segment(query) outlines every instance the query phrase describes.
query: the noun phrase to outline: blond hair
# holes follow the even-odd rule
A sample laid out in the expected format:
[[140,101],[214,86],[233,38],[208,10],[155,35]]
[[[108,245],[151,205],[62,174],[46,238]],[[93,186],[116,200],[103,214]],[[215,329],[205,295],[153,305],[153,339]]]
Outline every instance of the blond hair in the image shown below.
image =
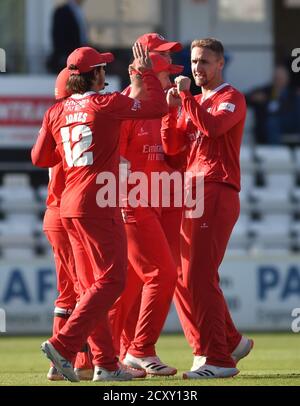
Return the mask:
[[191,44],[191,50],[196,47],[209,49],[215,53],[220,57],[224,57],[224,48],[221,42],[218,40],[214,38],[205,38],[203,39],[195,39]]

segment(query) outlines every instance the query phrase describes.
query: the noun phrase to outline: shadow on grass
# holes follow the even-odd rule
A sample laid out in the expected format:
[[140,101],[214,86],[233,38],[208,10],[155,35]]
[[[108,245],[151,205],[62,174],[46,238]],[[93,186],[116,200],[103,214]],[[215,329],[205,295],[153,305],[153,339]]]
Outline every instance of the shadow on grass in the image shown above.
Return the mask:
[[292,374],[294,373],[288,374],[281,374],[277,373],[279,374],[254,374],[240,375],[234,379],[242,380],[253,379],[296,379],[294,378],[300,379],[300,373],[298,373]]

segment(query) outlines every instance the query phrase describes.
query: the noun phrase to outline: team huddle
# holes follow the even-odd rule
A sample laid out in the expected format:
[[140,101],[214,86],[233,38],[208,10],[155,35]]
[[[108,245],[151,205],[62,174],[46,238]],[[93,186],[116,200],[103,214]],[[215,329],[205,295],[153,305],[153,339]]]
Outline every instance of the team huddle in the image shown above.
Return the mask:
[[[171,376],[177,373],[176,368],[165,364],[158,356],[155,348],[173,299],[186,338],[194,354],[194,361],[190,371],[183,373],[183,379],[225,378],[239,374],[236,364],[252,350],[253,341],[237,332],[219,284],[218,270],[224,256],[231,233],[239,215],[240,168],[239,155],[246,113],[244,96],[223,80],[224,50],[220,42],[212,38],[194,40],[191,45],[191,68],[196,85],[201,87],[202,93],[194,97],[190,92],[191,79],[178,75],[172,83],[170,76],[181,74],[183,66],[172,64],[171,53],[182,50],[181,43],[168,41],[154,32],[139,37],[133,47],[133,61],[129,66],[130,85],[123,92],[105,93],[105,65],[114,60],[112,53],[101,53],[90,47],[78,48],[69,55],[66,66],[57,77],[55,91],[56,102],[45,114],[41,130],[32,151],[33,165],[49,168],[48,197],[43,229],[53,249],[57,276],[58,297],[55,303],[52,337],[41,345],[42,350],[51,362],[47,378],[53,380],[124,381],[148,376]],[[153,184],[154,175],[163,173],[175,179],[177,174],[188,174],[190,194],[194,195],[199,182],[203,181],[203,194],[195,200],[200,200],[204,209],[196,217],[194,207],[186,204],[174,204],[174,197],[188,188],[185,182],[171,182],[167,192]],[[103,173],[116,185],[123,184],[121,190],[110,186],[101,191]],[[133,181],[141,173],[145,187],[137,186]],[[103,202],[105,194],[115,197],[110,200]],[[161,199],[160,191],[167,193],[168,199]],[[120,166],[127,169],[120,173]]]

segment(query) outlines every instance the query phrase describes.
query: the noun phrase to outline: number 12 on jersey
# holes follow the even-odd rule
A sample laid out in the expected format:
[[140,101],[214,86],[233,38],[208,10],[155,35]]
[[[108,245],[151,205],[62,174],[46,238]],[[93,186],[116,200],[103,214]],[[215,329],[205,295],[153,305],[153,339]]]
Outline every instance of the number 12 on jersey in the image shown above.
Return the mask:
[[[92,132],[90,128],[86,125],[78,125],[72,128],[68,127],[64,127],[60,129],[67,165],[70,167],[77,167],[88,166],[93,164],[93,152],[87,150],[92,143]],[[75,144],[71,148],[71,142]]]

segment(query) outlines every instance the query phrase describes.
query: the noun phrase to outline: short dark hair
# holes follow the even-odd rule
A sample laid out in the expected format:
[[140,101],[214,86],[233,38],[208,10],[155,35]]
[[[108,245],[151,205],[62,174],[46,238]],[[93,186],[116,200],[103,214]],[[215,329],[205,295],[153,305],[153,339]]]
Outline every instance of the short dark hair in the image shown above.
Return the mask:
[[224,48],[222,43],[218,40],[214,38],[205,38],[203,39],[195,39],[191,44],[191,50],[196,47],[209,49],[215,53],[220,57],[224,57]]
[[72,70],[76,70],[78,68],[74,65],[71,65],[68,67],[71,73],[66,86],[68,91],[72,93],[72,94],[76,93],[83,94],[91,89],[93,81],[95,80],[95,73],[99,71],[101,68],[101,66],[97,67],[90,71],[85,73],[77,74],[72,74]]

